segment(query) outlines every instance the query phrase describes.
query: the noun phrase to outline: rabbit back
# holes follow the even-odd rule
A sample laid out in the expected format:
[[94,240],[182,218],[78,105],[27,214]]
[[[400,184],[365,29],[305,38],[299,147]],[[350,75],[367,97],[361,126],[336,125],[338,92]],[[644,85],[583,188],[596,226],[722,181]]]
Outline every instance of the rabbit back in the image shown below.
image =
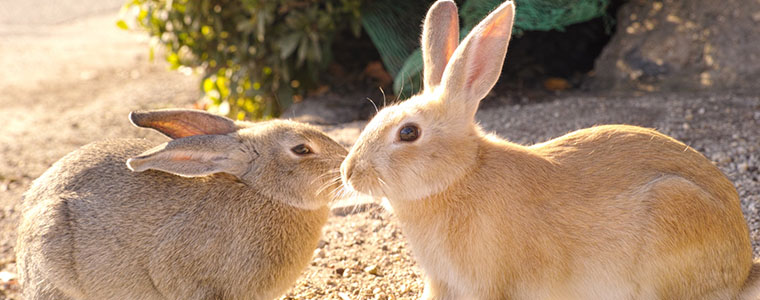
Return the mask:
[[232,176],[221,174],[195,178],[185,178],[157,171],[131,173],[124,164],[126,160],[152,148],[147,141],[130,139],[99,142],[88,145],[64,157],[35,182],[25,196],[22,223],[19,230],[18,260],[24,286],[40,285],[50,289],[57,289],[74,298],[89,299],[156,299],[249,298],[271,298],[284,291],[300,272],[300,267],[306,265],[317,242],[327,214],[326,208],[311,211],[297,209],[261,195]]

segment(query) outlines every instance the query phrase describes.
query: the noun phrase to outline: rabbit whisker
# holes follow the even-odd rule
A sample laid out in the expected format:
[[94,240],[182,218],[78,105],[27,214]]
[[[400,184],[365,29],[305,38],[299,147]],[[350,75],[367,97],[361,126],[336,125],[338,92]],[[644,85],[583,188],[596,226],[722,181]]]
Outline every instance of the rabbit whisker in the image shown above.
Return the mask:
[[311,180],[310,184],[317,184],[317,182],[320,186],[324,184],[329,183],[336,174],[325,174],[322,176],[318,177]]
[[[317,194],[321,194],[326,189],[337,184],[338,186],[342,186],[341,181],[341,176],[339,170],[335,169],[326,172],[317,177],[315,180],[319,179],[323,181],[321,185],[317,190]],[[335,192],[331,191],[331,194]]]
[[390,188],[388,184],[380,177],[379,176],[377,177],[380,189],[384,197],[387,197],[388,195],[386,188]]
[[382,178],[378,176],[377,178],[379,183],[382,185],[388,186],[387,185],[387,184]]
[[402,71],[401,78],[402,78],[401,85],[399,90],[399,94],[397,98],[399,99],[403,99],[404,97],[403,98],[404,85],[406,80],[405,79],[404,73]]
[[314,178],[310,183],[311,184],[313,184],[319,180],[322,180],[330,176],[338,175],[338,178],[340,178],[340,171],[338,170],[330,170]]
[[383,94],[383,105],[384,107],[387,106],[386,97],[386,95],[383,88],[381,87],[383,86],[379,86],[379,91],[380,89],[382,96]]
[[331,202],[335,202],[341,199],[345,199],[350,198],[350,197],[355,195],[355,193],[346,189],[344,185],[340,185],[333,190],[334,193],[333,198]]
[[334,186],[340,182],[340,178],[338,177],[327,181],[317,190],[317,194],[320,194],[324,192],[324,191],[332,186]]
[[377,114],[379,112],[378,108],[374,101],[371,98],[367,97],[365,99],[371,102]]

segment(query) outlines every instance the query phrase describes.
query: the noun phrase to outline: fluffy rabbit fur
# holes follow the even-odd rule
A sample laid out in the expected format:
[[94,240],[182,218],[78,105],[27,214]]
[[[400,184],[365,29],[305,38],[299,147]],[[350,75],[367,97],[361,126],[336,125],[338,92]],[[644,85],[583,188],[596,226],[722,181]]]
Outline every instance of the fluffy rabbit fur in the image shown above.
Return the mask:
[[257,123],[237,122],[203,112],[188,110],[163,110],[130,114],[131,121],[138,126],[154,128],[174,139],[155,148],[147,141],[135,139],[110,140],[90,144],[69,154],[56,163],[35,182],[26,194],[17,247],[17,261],[25,299],[272,299],[282,294],[295,280],[312,257],[328,214],[327,205],[339,183],[338,168],[347,151],[320,131],[307,125],[288,121],[273,121]]
[[748,277],[753,266],[749,235],[735,187],[710,161],[692,148],[654,130],[624,125],[599,126],[574,132],[547,142],[530,146],[518,145],[483,132],[473,119],[480,100],[485,97],[499,77],[511,33],[514,11],[513,2],[506,2],[493,11],[458,45],[458,17],[454,1],[437,1],[428,12],[423,28],[424,92],[402,103],[383,109],[369,123],[341,166],[343,183],[350,189],[388,199],[426,276],[424,299],[726,299],[749,298],[758,283]]

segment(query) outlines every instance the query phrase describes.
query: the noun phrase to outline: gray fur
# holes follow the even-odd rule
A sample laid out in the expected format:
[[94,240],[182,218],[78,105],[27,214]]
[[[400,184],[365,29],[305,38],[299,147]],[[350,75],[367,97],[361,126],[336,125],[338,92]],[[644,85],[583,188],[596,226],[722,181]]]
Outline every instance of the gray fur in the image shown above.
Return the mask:
[[[124,162],[148,151],[148,155],[188,138],[181,138],[152,150],[149,142],[136,139],[109,140],[90,144],[65,156],[35,181],[25,196],[17,248],[17,261],[25,299],[271,299],[280,295],[292,284],[309,261],[320,237],[322,226],[326,220],[331,191],[322,193],[320,188],[334,183],[325,174],[335,172],[345,154],[346,150],[315,129],[294,122],[272,121],[254,124],[236,122],[240,129],[226,135],[238,142],[235,157],[249,162],[244,172],[216,173],[211,175],[183,177],[149,168],[143,172],[131,172]],[[306,142],[320,151],[303,158],[286,153],[291,145]],[[190,151],[202,150],[203,144],[191,143]],[[201,140],[205,135],[190,137]]]

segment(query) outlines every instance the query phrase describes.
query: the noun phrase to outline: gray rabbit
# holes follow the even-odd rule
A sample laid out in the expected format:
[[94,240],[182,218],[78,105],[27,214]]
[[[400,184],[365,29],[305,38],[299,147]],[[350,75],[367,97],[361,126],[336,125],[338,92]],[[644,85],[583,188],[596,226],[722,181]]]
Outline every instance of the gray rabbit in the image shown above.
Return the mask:
[[17,262],[25,299],[271,299],[281,295],[290,287],[310,260],[328,215],[328,205],[340,184],[338,168],[347,151],[317,129],[304,124],[281,120],[256,123],[236,122],[226,118],[195,110],[159,110],[129,114],[133,124],[158,130],[174,140],[151,149],[150,142],[137,139],[108,140],[87,145],[63,157],[35,181],[25,196],[17,246]]

